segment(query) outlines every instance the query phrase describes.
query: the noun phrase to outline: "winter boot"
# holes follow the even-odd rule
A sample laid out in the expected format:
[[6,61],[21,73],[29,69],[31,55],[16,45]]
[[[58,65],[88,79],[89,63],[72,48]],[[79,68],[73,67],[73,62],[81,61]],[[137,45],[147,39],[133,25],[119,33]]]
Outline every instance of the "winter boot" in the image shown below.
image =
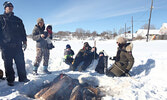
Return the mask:
[[80,72],[85,71],[87,67],[84,65],[82,65],[78,67],[78,71]]
[[24,82],[25,83],[30,81],[30,80],[26,78],[27,79],[21,80],[18,81],[20,82]]
[[47,66],[43,66],[43,73],[46,74],[51,74],[51,72],[49,72],[47,68],[49,67]]
[[38,75],[37,71],[38,67],[34,66],[33,69],[33,75]]
[[78,71],[81,72],[85,70],[83,65],[82,65],[78,67]]
[[7,84],[10,86],[14,86],[14,82],[8,82]]
[[70,68],[68,68],[72,71],[76,71],[76,67],[71,64],[70,63]]

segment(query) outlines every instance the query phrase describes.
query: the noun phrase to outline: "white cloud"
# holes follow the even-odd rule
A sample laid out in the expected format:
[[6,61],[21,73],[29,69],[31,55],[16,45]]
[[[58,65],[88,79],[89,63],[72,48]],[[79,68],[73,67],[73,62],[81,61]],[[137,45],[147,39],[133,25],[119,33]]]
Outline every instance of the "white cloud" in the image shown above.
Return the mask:
[[[79,1],[74,4],[71,2],[68,7],[66,7],[58,12],[52,12],[53,14],[47,18],[48,22],[53,23],[53,26],[54,25],[64,24],[81,21],[87,20],[102,19],[111,17],[124,15],[128,14],[132,14],[133,13],[145,11],[144,7],[140,6],[142,5],[137,5],[139,6],[132,4],[136,1],[131,2],[127,2],[129,1],[133,1],[132,0],[128,0],[124,3],[120,2],[123,0],[116,0],[118,1],[112,0],[94,0],[90,1],[87,0],[80,2]],[[54,23],[52,22],[56,22]]]

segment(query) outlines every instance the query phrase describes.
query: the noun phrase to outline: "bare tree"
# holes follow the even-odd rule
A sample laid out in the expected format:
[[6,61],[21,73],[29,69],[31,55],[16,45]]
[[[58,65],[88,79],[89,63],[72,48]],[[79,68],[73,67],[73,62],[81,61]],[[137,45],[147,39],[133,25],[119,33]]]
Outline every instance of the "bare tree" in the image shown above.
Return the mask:
[[58,31],[56,35],[61,36],[69,36],[69,33],[71,32],[67,31],[59,31],[59,33]]
[[97,36],[98,33],[95,31],[93,31],[92,34],[93,37]]
[[85,32],[85,30],[81,28],[78,28],[77,27],[76,32],[80,34],[84,34]]
[[118,32],[118,34],[124,34],[125,30],[124,28],[120,28]]
[[[148,29],[148,24],[146,23],[140,28],[143,29]],[[155,25],[151,24],[153,25],[150,25],[150,29],[156,29]]]
[[87,30],[85,34],[88,38],[89,36],[90,38],[91,34],[90,30]]
[[107,32],[108,34],[112,34],[112,31],[108,30]]
[[112,34],[109,34],[109,32],[113,33],[110,31],[104,31],[101,33],[101,37],[103,37],[105,39],[111,39],[112,38]]
[[105,31],[104,30],[101,34],[102,38],[103,37],[107,34],[109,34]]
[[116,37],[117,35],[116,29],[114,27],[113,29],[113,37]]
[[113,34],[113,37],[116,37],[117,35],[117,33],[115,31]]
[[84,39],[84,35],[86,31],[85,30],[81,28],[77,28],[75,33],[72,35],[80,39]]

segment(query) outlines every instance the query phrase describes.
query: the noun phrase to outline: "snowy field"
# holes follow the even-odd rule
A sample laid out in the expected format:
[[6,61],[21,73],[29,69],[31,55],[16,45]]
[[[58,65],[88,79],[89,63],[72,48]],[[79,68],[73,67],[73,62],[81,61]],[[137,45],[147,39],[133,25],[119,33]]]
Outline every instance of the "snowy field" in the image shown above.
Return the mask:
[[[92,81],[92,83],[100,86],[103,90],[106,95],[103,99],[106,100],[167,100],[167,77],[166,79],[167,73],[167,40],[161,41],[155,41],[145,42],[144,40],[140,41],[133,41],[133,55],[135,59],[134,65],[130,73],[133,77],[116,77],[112,78],[105,75],[99,74],[94,71],[97,61],[94,61],[91,68],[84,72],[75,72],[67,70],[70,67],[63,62],[63,55],[66,44],[70,44],[76,55],[78,51],[82,48],[84,41],[79,40],[63,41],[57,41],[53,42],[55,47],[50,53],[49,69],[53,74],[49,75],[40,74],[40,71],[42,67],[42,62],[39,68],[39,73],[40,75],[36,76],[32,76],[32,69],[36,54],[35,42],[28,38],[28,46],[25,52],[25,57],[26,67],[28,78],[31,81],[27,83],[19,83],[18,80],[17,74],[16,72],[15,86],[11,87],[6,84],[6,81],[0,81],[0,99],[7,100],[32,100],[35,93],[44,85],[50,82],[57,76],[61,73],[64,73],[68,75],[73,78],[78,78],[85,77],[86,80]],[[110,56],[115,56],[117,49],[116,41],[112,40],[110,41],[97,41],[96,44],[98,52],[103,50]],[[4,70],[3,62],[0,58],[0,69]],[[95,41],[88,41],[91,46],[93,46]],[[108,66],[112,65],[114,61],[109,61]],[[16,68],[14,64],[15,72]]]

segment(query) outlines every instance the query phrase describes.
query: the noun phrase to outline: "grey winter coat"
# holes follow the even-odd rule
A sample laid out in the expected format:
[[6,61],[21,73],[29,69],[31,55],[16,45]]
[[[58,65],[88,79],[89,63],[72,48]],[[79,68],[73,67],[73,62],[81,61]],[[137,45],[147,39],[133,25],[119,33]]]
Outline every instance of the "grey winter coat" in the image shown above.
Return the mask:
[[36,25],[35,26],[32,33],[33,37],[32,37],[35,42],[36,40],[36,47],[39,48],[47,48],[47,40],[46,42],[45,38],[43,38],[42,39],[41,34],[45,34],[44,33],[45,26],[44,25],[41,29],[40,26]]

